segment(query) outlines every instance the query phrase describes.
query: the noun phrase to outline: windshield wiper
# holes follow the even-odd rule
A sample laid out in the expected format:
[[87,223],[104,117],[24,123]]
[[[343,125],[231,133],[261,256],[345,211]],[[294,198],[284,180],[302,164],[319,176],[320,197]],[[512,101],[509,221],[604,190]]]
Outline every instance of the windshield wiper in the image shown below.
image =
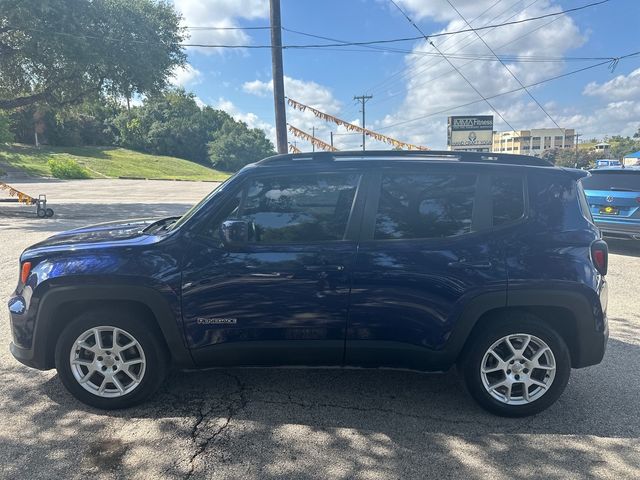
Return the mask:
[[164,230],[170,226],[178,220],[181,217],[179,216],[170,217],[164,218],[152,223],[143,229],[143,233],[148,233],[152,231],[158,232]]
[[610,190],[613,191],[631,192],[635,192],[637,190],[632,189],[617,187],[610,187]]

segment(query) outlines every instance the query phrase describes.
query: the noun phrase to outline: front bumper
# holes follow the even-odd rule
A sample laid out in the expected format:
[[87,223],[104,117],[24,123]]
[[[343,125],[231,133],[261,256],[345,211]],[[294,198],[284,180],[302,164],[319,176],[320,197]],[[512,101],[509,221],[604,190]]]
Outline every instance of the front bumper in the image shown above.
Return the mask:
[[51,368],[47,364],[44,351],[38,352],[33,347],[36,327],[35,308],[31,301],[31,291],[29,286],[20,292],[13,295],[8,302],[10,323],[12,335],[12,342],[9,347],[12,354],[18,361],[30,367],[43,370]]
[[49,369],[40,361],[42,360],[35,357],[33,349],[21,347],[12,342],[9,347],[12,354],[16,360],[25,365],[29,367],[44,370]]

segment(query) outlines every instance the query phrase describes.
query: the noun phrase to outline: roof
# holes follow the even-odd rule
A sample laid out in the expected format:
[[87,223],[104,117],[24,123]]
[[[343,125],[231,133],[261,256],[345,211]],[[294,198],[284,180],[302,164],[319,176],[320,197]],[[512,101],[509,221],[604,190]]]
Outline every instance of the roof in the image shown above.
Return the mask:
[[624,158],[640,158],[640,151],[635,152],[627,155],[626,154]]
[[421,151],[377,150],[358,151],[320,152],[310,152],[295,154],[286,154],[276,155],[262,160],[257,164],[286,164],[293,161],[364,161],[387,160],[434,161],[451,161],[517,165],[541,166],[552,167],[551,163],[546,160],[534,156],[497,153],[470,152],[460,151]]

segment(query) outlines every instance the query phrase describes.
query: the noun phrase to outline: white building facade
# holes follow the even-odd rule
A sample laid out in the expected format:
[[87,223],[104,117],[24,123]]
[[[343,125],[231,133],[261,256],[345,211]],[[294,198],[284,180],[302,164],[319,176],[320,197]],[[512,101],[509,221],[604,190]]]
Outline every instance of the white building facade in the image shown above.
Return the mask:
[[492,151],[496,153],[507,153],[531,155],[539,155],[546,150],[553,149],[564,149],[575,148],[576,143],[576,138],[575,129],[544,128],[546,129],[538,129],[498,132],[494,132],[493,139]]

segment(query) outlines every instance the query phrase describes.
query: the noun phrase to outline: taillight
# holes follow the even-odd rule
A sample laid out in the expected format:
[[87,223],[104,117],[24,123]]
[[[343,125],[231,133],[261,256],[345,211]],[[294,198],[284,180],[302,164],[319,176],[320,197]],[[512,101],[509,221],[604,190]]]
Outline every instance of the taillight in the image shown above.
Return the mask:
[[21,275],[20,277],[22,284],[26,284],[26,282],[30,274],[32,265],[31,262],[25,262],[22,264],[21,271]]
[[600,274],[605,275],[607,274],[608,264],[608,247],[605,241],[601,240],[597,240],[592,243],[591,248],[591,258],[594,265]]

